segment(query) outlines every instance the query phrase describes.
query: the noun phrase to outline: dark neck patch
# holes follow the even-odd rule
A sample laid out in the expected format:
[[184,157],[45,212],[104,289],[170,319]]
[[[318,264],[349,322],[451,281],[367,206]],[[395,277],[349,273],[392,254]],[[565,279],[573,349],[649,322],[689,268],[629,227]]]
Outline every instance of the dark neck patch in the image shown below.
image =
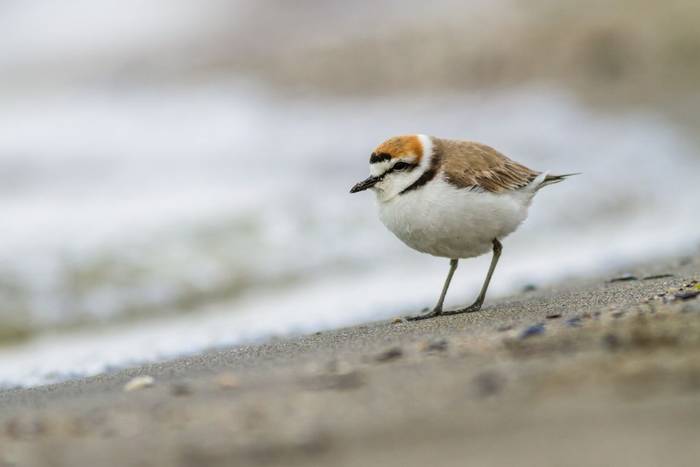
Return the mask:
[[423,186],[430,181],[437,175],[442,155],[434,141],[433,143],[432,154],[430,155],[431,159],[429,168],[413,183],[399,193],[400,196],[406,193],[417,189]]
[[370,164],[382,162],[388,160],[389,160],[393,157],[387,153],[372,153],[370,159]]

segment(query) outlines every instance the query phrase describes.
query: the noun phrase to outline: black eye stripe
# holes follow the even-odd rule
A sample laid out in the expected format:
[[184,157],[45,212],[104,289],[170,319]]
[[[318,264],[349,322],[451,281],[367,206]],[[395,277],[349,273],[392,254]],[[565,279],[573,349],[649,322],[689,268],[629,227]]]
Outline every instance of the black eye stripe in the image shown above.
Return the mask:
[[411,164],[406,162],[400,161],[399,161],[391,168],[394,170],[403,170],[415,167],[417,165],[415,164]]
[[418,164],[407,163],[402,161],[400,161],[380,175],[382,178],[391,173],[395,171],[400,171],[408,169],[408,170],[412,170],[418,166]]

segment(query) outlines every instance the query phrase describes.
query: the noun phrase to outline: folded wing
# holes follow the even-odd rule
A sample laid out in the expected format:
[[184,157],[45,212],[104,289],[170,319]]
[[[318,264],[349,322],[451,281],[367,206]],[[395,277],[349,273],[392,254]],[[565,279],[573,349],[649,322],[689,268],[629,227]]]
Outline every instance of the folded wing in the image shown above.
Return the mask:
[[524,188],[534,181],[540,173],[532,170],[510,159],[493,148],[479,143],[467,141],[441,140],[439,145],[444,157],[442,167],[448,182],[457,187],[461,188],[499,193],[516,190]]

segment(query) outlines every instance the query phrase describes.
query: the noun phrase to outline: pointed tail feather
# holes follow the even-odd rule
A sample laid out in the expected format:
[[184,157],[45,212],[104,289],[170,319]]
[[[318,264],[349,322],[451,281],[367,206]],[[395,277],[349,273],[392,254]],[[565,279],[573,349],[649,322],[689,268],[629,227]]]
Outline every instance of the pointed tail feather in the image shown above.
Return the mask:
[[543,181],[537,188],[537,190],[547,186],[559,183],[572,176],[581,175],[581,173],[569,173],[571,174],[553,175],[546,175]]

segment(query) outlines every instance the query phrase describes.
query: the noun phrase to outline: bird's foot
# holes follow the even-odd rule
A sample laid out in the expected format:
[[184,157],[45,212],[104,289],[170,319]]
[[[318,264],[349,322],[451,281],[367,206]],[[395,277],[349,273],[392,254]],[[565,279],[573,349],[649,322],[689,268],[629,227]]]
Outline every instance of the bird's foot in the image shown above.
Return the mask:
[[404,318],[408,321],[416,321],[428,319],[439,316],[443,313],[442,309],[437,309],[437,308],[430,311],[416,315],[408,316]]
[[480,311],[482,307],[482,303],[476,302],[470,306],[465,308],[454,310],[445,311],[440,314],[444,315],[453,315],[467,313],[471,313]]

